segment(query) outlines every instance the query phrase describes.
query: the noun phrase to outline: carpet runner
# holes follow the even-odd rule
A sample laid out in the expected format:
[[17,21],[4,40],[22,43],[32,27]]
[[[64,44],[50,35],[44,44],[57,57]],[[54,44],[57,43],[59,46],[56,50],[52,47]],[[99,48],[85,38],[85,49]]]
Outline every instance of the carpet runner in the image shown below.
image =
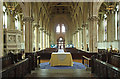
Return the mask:
[[47,63],[41,63],[40,65],[40,69],[85,69],[86,68],[82,63],[74,62],[73,61],[73,66],[57,66],[51,67],[49,63],[50,62],[45,62]]

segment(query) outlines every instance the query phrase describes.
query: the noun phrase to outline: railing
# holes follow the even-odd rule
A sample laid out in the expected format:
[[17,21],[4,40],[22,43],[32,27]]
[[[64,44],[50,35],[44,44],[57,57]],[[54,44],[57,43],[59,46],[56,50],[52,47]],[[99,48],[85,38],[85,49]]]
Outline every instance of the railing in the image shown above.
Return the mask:
[[82,59],[82,63],[87,67],[91,67],[91,58],[89,58],[85,56],[83,56]]
[[[1,60],[4,59],[3,62],[3,66],[1,71],[0,72],[2,74],[2,78],[17,77],[21,77],[21,78],[25,76],[26,74],[31,73],[31,70],[34,70],[37,66],[38,68],[38,66],[40,63],[40,56],[37,56],[35,52],[33,53],[26,53],[26,58],[23,60],[20,60],[14,63],[12,63],[10,62],[14,62],[13,61],[10,56],[5,57],[1,58]],[[19,58],[21,59],[21,57]],[[37,61],[38,59],[38,63]],[[8,63],[9,61],[10,63]]]
[[11,65],[10,66],[3,69],[2,70],[0,73],[2,73],[2,78],[16,77],[23,77],[27,74],[31,72],[31,66],[29,65],[31,60],[31,57],[27,58],[21,61]]
[[99,77],[103,77],[109,79],[115,79],[113,78],[117,79],[120,79],[120,69],[119,68],[112,65],[108,63],[102,61],[98,59],[93,58],[92,60],[92,64],[91,67],[92,65],[91,72],[93,73]]

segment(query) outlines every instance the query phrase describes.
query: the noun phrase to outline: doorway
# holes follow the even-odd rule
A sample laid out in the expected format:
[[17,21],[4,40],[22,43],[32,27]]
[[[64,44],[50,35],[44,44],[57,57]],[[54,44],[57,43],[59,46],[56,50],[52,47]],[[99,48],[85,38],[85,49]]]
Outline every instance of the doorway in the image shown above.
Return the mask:
[[65,39],[64,41],[63,37],[60,37],[57,41],[57,45],[58,49],[64,49],[65,47]]

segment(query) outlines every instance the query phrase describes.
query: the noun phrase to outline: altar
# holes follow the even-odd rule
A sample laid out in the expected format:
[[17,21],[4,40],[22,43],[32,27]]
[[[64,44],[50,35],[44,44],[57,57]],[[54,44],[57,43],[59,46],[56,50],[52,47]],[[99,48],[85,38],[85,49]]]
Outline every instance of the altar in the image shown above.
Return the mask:
[[73,66],[73,62],[71,53],[69,52],[53,52],[51,55],[51,57],[50,62],[49,62],[51,66]]

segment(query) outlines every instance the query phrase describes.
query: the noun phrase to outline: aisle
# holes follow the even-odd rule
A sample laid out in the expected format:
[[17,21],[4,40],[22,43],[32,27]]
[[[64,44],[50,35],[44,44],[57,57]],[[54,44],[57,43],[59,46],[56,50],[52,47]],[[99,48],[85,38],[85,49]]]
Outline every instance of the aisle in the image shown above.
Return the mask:
[[[34,71],[31,71],[33,72],[25,77],[33,77],[31,78],[36,77],[44,77],[42,78],[46,77],[44,78],[46,79],[47,76],[48,78],[49,79],[49,77],[52,79],[54,79],[50,77],[52,77],[56,78],[57,77],[62,77],[62,79],[66,78],[67,76],[68,78],[69,79],[74,79],[71,77],[76,77],[74,78],[78,77],[78,79],[79,79],[79,77],[91,79],[91,77],[92,77],[94,76],[90,73],[92,72],[84,69],[42,69],[38,68]],[[69,78],[70,77],[72,78]]]
[[73,61],[73,66],[50,66],[49,62],[45,62],[47,63],[41,63],[40,65],[40,69],[86,69],[86,68],[82,63],[74,62]]
[[[85,78],[90,79],[94,78],[93,73],[92,75],[91,70],[86,69],[88,70],[85,69],[43,69],[37,68],[30,73],[32,74],[29,74],[25,77],[34,78],[40,78],[45,79],[43,78],[48,79],[46,78],[51,79],[59,79],[58,76],[59,77],[63,77],[61,78],[60,79],[64,79],[64,78],[67,79],[65,78],[70,79],[75,79],[73,78],[78,79],[80,79],[80,77],[84,79],[87,79]],[[49,62],[49,60],[41,60],[41,63]],[[83,61],[81,60],[74,60],[74,62],[78,62],[80,63]]]

